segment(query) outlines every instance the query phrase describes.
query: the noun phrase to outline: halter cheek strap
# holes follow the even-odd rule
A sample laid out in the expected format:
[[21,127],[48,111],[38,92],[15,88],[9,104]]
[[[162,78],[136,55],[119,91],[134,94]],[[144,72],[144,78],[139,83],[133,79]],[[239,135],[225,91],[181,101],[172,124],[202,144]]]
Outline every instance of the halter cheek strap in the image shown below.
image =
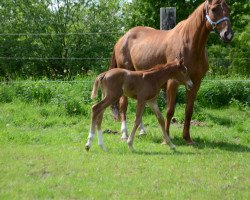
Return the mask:
[[218,33],[216,29],[217,25],[224,21],[229,21],[231,20],[227,17],[224,17],[215,22],[211,20],[211,19],[208,14],[208,3],[207,1],[206,8],[206,17],[207,21],[211,24],[212,28],[214,31],[214,32]]
[[214,31],[217,33],[216,26],[217,28],[217,25],[224,21],[229,21],[231,20],[227,17],[222,18],[215,22],[211,20],[211,19],[208,14],[206,14],[206,18],[211,25]]

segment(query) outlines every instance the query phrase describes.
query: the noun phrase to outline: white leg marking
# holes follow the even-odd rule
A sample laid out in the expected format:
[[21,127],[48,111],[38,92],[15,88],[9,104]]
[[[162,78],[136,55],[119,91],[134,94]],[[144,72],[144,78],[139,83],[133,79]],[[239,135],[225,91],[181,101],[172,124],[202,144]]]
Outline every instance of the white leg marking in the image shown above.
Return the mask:
[[142,121],[139,126],[140,133],[138,134],[141,135],[146,135],[146,131],[143,123]]
[[94,137],[94,133],[90,132],[88,138],[87,142],[85,146],[89,148],[90,148]]
[[106,149],[104,145],[103,135],[101,130],[98,130],[98,144],[105,152]]
[[121,139],[124,140],[126,140],[128,137],[128,133],[127,128],[126,121],[122,121],[121,130],[122,135]]

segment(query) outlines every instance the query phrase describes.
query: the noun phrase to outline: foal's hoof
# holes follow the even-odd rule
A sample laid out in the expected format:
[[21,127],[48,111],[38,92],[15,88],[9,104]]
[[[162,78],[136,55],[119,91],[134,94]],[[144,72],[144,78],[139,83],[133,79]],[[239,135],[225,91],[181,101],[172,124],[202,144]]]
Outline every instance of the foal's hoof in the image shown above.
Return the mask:
[[89,151],[90,150],[90,146],[88,145],[86,145],[85,148],[86,151]]
[[170,146],[170,149],[175,150],[176,150],[176,146],[173,144],[168,145]]
[[146,136],[147,134],[145,130],[141,130],[139,133],[139,136]]
[[128,145],[130,151],[133,152],[134,152],[134,149],[132,145]]
[[100,147],[103,151],[107,151],[106,147],[103,145],[99,145]]
[[128,138],[129,137],[121,137],[121,139],[123,142],[127,142]]

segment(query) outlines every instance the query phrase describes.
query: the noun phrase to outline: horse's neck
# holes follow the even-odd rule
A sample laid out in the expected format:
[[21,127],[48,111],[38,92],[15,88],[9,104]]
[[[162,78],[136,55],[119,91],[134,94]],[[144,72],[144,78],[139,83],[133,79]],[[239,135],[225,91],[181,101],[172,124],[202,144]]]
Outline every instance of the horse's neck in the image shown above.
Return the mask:
[[209,31],[206,27],[206,22],[204,10],[205,3],[203,3],[191,14],[189,18],[186,19],[186,20],[179,23],[176,28],[181,36],[183,40],[184,44],[186,44],[185,48],[189,48],[187,49],[192,52],[189,53],[195,53],[193,54],[198,55],[204,52],[206,43],[207,41],[210,30]]

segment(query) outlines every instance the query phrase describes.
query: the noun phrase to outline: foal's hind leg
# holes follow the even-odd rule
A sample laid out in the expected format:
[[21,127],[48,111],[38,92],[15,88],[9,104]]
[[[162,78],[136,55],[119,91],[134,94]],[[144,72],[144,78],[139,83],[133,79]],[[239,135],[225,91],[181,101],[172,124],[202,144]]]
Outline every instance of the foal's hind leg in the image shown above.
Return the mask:
[[104,145],[103,136],[101,128],[102,121],[103,117],[103,112],[104,114],[105,109],[98,115],[97,119],[97,123],[98,139],[98,144],[105,152],[106,150],[106,149]]
[[[119,103],[120,109],[119,107],[120,111],[120,116],[122,124],[121,125],[121,131],[122,135],[121,139],[124,141],[127,141],[128,137],[128,133],[126,119],[126,115],[128,103],[128,100],[126,96],[122,96],[120,99]],[[139,127],[140,131],[140,135],[145,135],[146,133],[144,126],[142,122],[142,120]]]
[[[106,97],[98,103],[93,106],[92,109],[92,117],[91,126],[89,134],[87,144],[86,142],[85,149],[88,151],[90,148],[94,137],[95,131],[95,130],[98,120],[98,116],[105,111],[103,110],[110,105],[111,105],[112,101],[112,100]],[[101,128],[101,121],[103,120],[100,120],[99,128],[100,126]]]
[[145,101],[137,101],[136,116],[134,124],[134,126],[130,135],[127,142],[130,150],[133,151],[133,142],[135,133],[137,129],[141,122],[142,116],[143,111],[145,106]]
[[164,119],[157,104],[157,103],[156,99],[154,99],[149,101],[148,100],[148,104],[156,116],[161,127],[163,133],[164,143],[168,144],[171,147],[169,148],[175,149],[175,146],[171,141],[165,129],[164,125],[165,123],[164,124]]

